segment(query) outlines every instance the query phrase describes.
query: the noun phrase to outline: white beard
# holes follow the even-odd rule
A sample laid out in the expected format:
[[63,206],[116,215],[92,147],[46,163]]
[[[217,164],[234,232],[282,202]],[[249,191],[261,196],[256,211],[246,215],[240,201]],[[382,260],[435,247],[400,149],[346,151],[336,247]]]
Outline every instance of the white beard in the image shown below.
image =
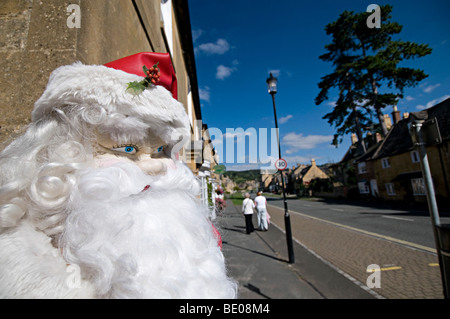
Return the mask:
[[[195,197],[198,191],[198,185],[192,173],[182,164],[177,164],[176,169],[169,169],[164,176],[148,176],[133,163],[117,163],[110,167],[81,170],[80,178],[69,205],[65,228],[60,240],[60,246],[68,263],[80,267],[82,281],[90,282],[96,292],[96,298],[236,298],[236,285],[226,274],[224,259],[208,216],[208,210],[200,205]],[[142,191],[146,185],[151,185],[148,190]]]

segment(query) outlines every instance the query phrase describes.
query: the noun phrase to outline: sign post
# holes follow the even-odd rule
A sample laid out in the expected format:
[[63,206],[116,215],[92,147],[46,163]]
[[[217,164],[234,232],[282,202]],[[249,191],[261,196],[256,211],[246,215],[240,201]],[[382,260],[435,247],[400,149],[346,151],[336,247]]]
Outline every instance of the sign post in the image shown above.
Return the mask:
[[286,169],[287,168],[287,164],[286,160],[279,158],[281,159],[278,159],[275,163],[275,167],[278,171],[282,171]]
[[410,124],[410,133],[414,144],[420,155],[420,163],[426,191],[428,205],[430,213],[438,259],[440,268],[443,287],[444,298],[449,299],[450,295],[450,229],[449,225],[442,225],[440,219],[431,172],[426,151],[426,145],[438,144],[442,142],[436,118],[426,120],[422,118],[421,114],[417,114],[411,113],[412,117],[415,118]]

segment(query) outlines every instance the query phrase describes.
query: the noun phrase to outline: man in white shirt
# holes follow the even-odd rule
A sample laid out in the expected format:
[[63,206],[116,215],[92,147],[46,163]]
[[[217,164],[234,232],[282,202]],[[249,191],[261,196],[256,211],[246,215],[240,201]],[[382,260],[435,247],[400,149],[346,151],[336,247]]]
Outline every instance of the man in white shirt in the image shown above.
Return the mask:
[[267,231],[268,229],[268,218],[267,210],[266,206],[267,202],[266,198],[264,196],[263,197],[261,192],[257,192],[257,196],[255,199],[255,204],[257,211],[258,229],[262,231]]
[[253,211],[255,207],[255,203],[251,200],[250,195],[249,193],[245,193],[245,198],[243,202],[242,211],[245,217],[246,227],[246,233],[249,234],[254,231],[254,227],[252,219],[253,217]]

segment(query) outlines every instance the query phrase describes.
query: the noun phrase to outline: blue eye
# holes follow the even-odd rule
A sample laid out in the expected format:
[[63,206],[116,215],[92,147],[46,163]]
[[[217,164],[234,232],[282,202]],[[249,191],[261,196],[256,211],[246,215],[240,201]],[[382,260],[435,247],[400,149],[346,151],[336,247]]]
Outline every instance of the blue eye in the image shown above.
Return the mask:
[[135,154],[137,152],[137,148],[134,146],[128,145],[126,145],[124,146],[112,148],[113,151],[126,153],[129,154]]
[[153,155],[162,153],[164,149],[164,148],[165,147],[161,146],[159,147],[152,152]]

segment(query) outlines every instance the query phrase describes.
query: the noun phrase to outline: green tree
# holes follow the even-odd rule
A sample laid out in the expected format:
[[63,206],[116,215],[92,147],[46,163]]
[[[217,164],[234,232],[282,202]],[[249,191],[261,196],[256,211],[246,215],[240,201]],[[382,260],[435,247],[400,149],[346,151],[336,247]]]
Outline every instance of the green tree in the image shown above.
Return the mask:
[[404,88],[413,87],[428,76],[423,70],[406,67],[399,65],[402,61],[426,56],[432,52],[428,45],[393,39],[393,36],[401,32],[402,26],[395,22],[391,22],[392,5],[380,6],[381,12],[381,28],[369,28],[367,22],[370,12],[355,13],[351,11],[344,11],[335,22],[328,24],[325,28],[327,35],[332,35],[332,42],[324,47],[328,51],[319,57],[323,61],[332,63],[334,67],[334,72],[323,77],[318,84],[320,91],[315,100],[316,106],[327,100],[330,90],[334,88],[338,90],[339,96],[333,111],[322,117],[337,128],[333,144],[337,146],[343,140],[338,138],[350,132],[356,132],[361,143],[363,130],[374,125],[372,117],[378,118],[381,134],[385,137],[388,131],[384,119],[383,109],[388,106],[396,105],[403,96]]

